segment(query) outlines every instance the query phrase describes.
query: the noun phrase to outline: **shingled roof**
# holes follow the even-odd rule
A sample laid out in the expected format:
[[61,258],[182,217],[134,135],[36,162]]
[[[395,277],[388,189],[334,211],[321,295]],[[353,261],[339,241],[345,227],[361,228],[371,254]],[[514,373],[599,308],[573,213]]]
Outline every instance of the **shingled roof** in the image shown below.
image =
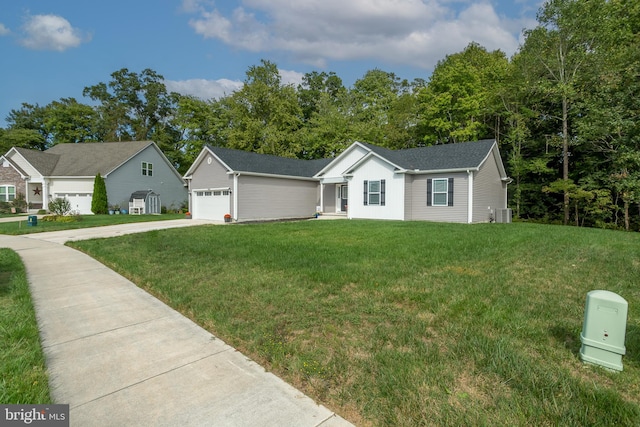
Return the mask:
[[54,167],[50,172],[42,175],[55,176],[93,176],[99,173],[104,176],[153,143],[152,141],[130,141],[124,142],[85,143],[75,144],[58,144],[43,153],[51,156],[55,155],[58,159]]
[[398,166],[407,170],[434,171],[441,170],[464,169],[471,169],[479,167],[486,158],[496,141],[492,139],[478,141],[438,145],[398,150],[392,150],[366,143],[361,143],[375,153]]
[[26,160],[39,172],[44,176],[50,176],[56,165],[59,159],[58,155],[48,153],[36,150],[28,149],[20,147],[14,147],[15,151],[19,153]]
[[233,171],[238,172],[243,172],[290,176],[303,177],[312,177],[333,159],[304,160],[293,158],[288,158],[245,151],[207,145],[207,148],[212,152]]

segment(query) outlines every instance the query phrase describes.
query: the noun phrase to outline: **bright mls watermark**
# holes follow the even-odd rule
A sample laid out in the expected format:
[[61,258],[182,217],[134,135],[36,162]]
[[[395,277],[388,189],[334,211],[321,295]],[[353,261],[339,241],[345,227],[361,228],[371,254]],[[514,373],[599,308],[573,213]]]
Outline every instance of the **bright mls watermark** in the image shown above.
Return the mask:
[[0,404],[0,427],[26,426],[24,425],[43,427],[69,427],[69,404],[52,404],[48,405],[44,404]]

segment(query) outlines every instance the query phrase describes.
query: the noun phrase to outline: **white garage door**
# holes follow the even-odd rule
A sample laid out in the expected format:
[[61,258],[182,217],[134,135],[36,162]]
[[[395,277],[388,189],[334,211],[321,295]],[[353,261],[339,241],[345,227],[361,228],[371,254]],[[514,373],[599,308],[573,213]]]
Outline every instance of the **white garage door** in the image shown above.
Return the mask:
[[205,191],[193,191],[193,210],[192,214],[194,219],[206,219],[224,221],[224,215],[230,213],[230,190],[207,190]]
[[70,203],[72,211],[77,212],[81,214],[91,214],[92,193],[56,193],[53,197],[60,198],[66,198]]

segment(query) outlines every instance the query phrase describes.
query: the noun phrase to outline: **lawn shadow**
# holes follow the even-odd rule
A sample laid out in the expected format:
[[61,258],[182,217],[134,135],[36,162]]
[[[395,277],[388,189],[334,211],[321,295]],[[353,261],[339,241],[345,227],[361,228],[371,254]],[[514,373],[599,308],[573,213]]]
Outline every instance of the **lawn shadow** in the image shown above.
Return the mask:
[[[557,325],[551,328],[551,332],[556,341],[572,352],[575,356],[579,357],[582,343],[581,344],[580,336],[581,330],[570,329],[564,325]],[[626,328],[625,343],[626,352],[623,358],[636,363],[640,363],[640,326],[633,324],[627,324]]]

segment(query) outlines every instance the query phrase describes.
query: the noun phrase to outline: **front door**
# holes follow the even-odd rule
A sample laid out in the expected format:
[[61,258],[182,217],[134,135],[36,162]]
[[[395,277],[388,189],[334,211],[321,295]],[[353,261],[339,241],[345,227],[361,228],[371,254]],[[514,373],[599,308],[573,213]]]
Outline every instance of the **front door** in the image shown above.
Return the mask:
[[339,188],[340,210],[342,212],[346,212],[347,210],[348,196],[348,185],[340,185]]

